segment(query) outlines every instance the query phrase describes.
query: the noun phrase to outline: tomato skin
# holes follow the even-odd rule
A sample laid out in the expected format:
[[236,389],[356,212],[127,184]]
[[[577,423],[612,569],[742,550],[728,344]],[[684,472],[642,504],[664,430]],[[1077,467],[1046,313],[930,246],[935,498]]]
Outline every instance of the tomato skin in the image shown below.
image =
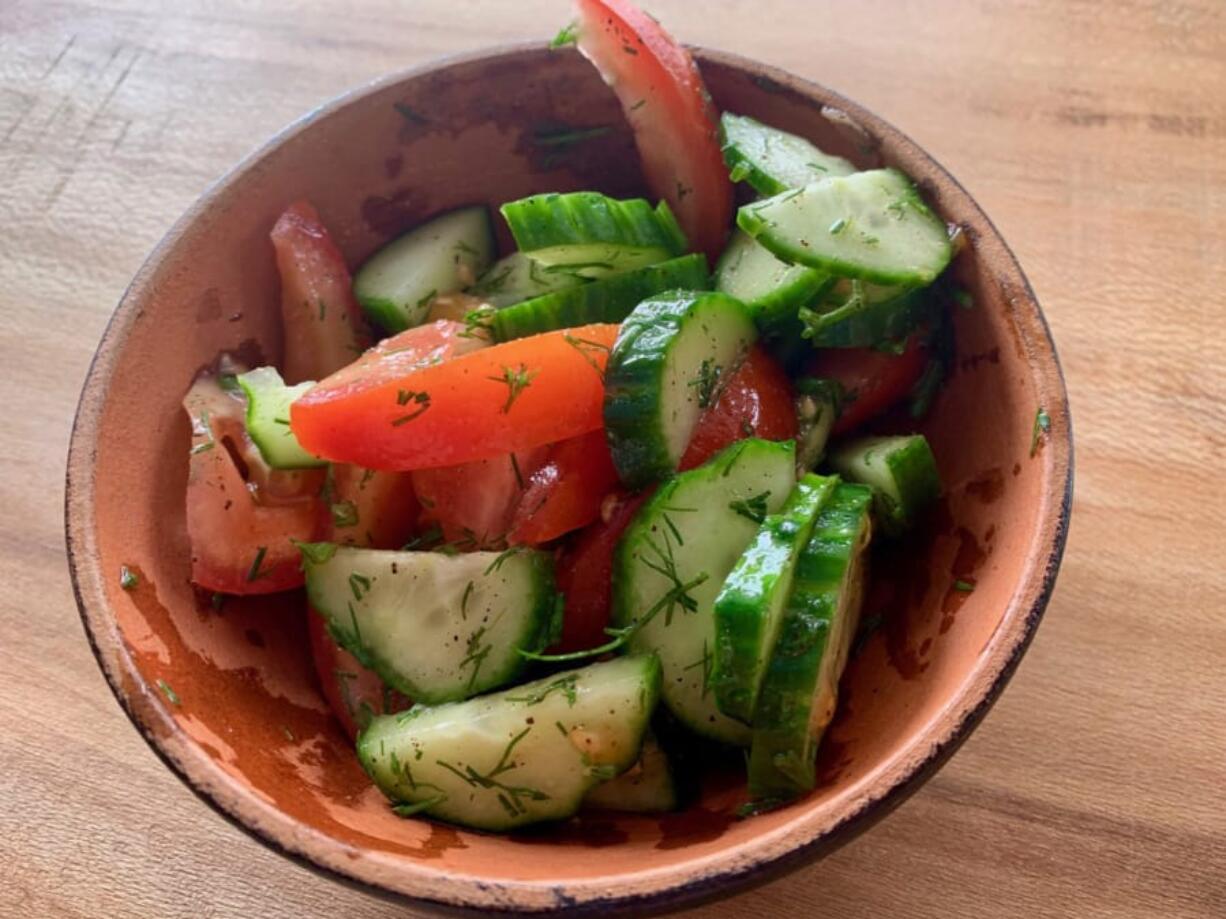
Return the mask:
[[515,453],[515,466],[511,461],[511,453],[453,466],[416,470],[409,474],[426,518],[435,521],[441,527],[444,539],[462,550],[487,548],[500,544],[505,540],[529,478],[546,458],[549,448],[537,447]]
[[[442,320],[386,339],[353,364],[319,383],[291,405],[291,426],[305,450],[336,462],[347,462],[374,469],[408,470],[455,465],[544,445],[591,431],[602,426],[603,368],[618,332],[617,325],[601,324],[535,335],[464,353],[455,353],[456,341],[464,342],[462,324]],[[434,349],[423,349],[417,335],[436,341]]]
[[352,291],[352,279],[344,259],[312,205],[304,200],[288,206],[270,233],[281,279],[281,308],[285,343],[282,376],[288,384],[321,379],[348,364],[370,344],[370,335],[363,315]]
[[846,401],[831,432],[834,437],[853,430],[906,397],[924,371],[927,361],[927,350],[920,335],[915,335],[900,355],[870,348],[856,349],[823,349],[815,353],[806,366],[806,372],[811,376],[837,381],[852,398]]
[[[187,393],[182,403],[193,427],[186,494],[186,520],[192,555],[191,581],[206,590],[243,595],[274,593],[302,585],[298,551],[290,540],[310,541],[319,538],[325,527],[324,509],[317,497],[319,476],[288,475],[267,468],[245,434],[243,403],[225,392],[214,377],[200,377]],[[228,445],[241,457],[248,473],[246,480]]]
[[573,542],[562,551],[555,566],[557,586],[565,597],[562,635],[554,651],[569,652],[592,648],[609,640],[604,631],[610,622],[613,556],[619,539],[651,492],[632,494],[623,493],[609,500],[614,504],[607,515],[581,532]]
[[411,702],[399,693],[388,689],[377,675],[364,667],[349,653],[337,645],[328,630],[323,616],[308,606],[307,612],[309,637],[313,663],[325,698],[351,740],[355,740],[360,730],[359,720],[365,703],[375,715],[400,711],[409,707]]
[[787,376],[775,360],[759,346],[754,346],[722,389],[715,403],[700,417],[679,467],[682,471],[697,467],[731,444],[748,436],[755,436],[771,440],[787,440],[796,436],[798,427],[791,384]]
[[553,445],[543,463],[530,477],[515,512],[510,534],[511,544],[539,545],[593,522],[599,517],[603,501],[619,484],[603,428]]
[[704,252],[713,265],[721,253],[733,213],[733,192],[719,143],[718,115],[692,56],[654,20],[629,0],[576,0],[579,22],[578,49],[592,62],[616,94],[631,125],[647,180],[655,196],[667,200],[694,250]]

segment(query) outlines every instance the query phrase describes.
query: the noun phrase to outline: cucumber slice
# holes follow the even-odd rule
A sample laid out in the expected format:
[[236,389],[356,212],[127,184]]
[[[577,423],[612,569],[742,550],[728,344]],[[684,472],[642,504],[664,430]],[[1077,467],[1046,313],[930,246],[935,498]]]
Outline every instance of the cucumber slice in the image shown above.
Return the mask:
[[804,334],[815,347],[838,347],[861,348],[904,339],[935,312],[936,304],[925,289],[894,286],[881,286],[853,279],[841,279],[834,288],[829,303],[815,308],[804,307],[798,312],[805,329]]
[[623,482],[633,489],[675,471],[701,412],[718,398],[720,381],[737,366],[758,335],[744,304],[722,293],[674,291],[642,301],[622,324],[606,368],[604,420],[613,461]]
[[571,272],[548,271],[539,263],[521,252],[515,252],[495,263],[479,277],[468,293],[499,309],[527,300],[581,285],[585,281]]
[[797,561],[793,590],[784,612],[779,637],[769,663],[753,719],[754,726],[748,770],[750,800],[760,806],[778,804],[814,788],[814,755],[823,733],[835,712],[838,685],[857,626],[864,582],[864,559],[871,532],[869,509],[872,493],[863,486],[839,484],[819,515],[812,535]]
[[705,256],[692,254],[530,299],[499,310],[488,317],[488,324],[495,340],[501,342],[563,328],[572,328],[594,323],[620,323],[642,300],[669,289],[691,290],[707,288],[710,279]]
[[797,446],[797,464],[798,474],[810,473],[823,458],[830,433],[839,414],[843,397],[843,387],[836,380],[802,377],[795,382],[798,425]]
[[581,277],[596,278],[665,260],[686,252],[686,240],[668,206],[663,200],[654,210],[645,199],[616,200],[594,192],[542,194],[507,203],[500,208],[519,249],[551,270],[569,272]]
[[736,230],[716,269],[715,288],[740,300],[746,305],[763,336],[778,333],[794,326],[799,309],[812,303],[834,285],[835,278],[827,272],[783,262],[743,231]]
[[828,465],[848,480],[870,486],[874,494],[874,509],[878,524],[888,535],[897,535],[914,524],[923,511],[938,498],[941,492],[941,483],[934,456],[925,437],[919,434],[909,435],[869,437],[855,440],[839,447],[830,454]]
[[885,284],[924,285],[933,282],[950,261],[951,249],[945,224],[926,206],[910,179],[895,169],[880,169],[825,180],[741,207],[737,217],[738,226],[784,261]]
[[751,723],[763,677],[777,637],[785,603],[790,592],[795,561],[808,540],[819,511],[838,480],[809,475],[801,479],[779,513],[766,515],[763,505],[753,506],[750,501],[736,510],[760,522],[756,536],[725,580],[714,605],[716,633],[715,654],[710,683],[721,712],[747,724]]
[[639,758],[632,767],[620,775],[596,786],[588,793],[583,802],[583,808],[642,813],[662,813],[676,810],[679,805],[679,792],[669,757],[650,729],[644,737]]
[[434,707],[420,706],[403,713],[376,717],[358,739],[357,751],[361,764],[402,815],[420,813],[478,829],[497,831],[574,814],[592,787],[630,768],[639,757],[642,740],[659,695],[661,667],[652,655],[620,658],[548,677],[492,695]]
[[796,135],[764,125],[752,118],[724,112],[721,117],[720,129],[723,154],[733,182],[747,180],[759,194],[769,196],[833,176],[848,175],[856,171],[855,166],[843,158],[824,153],[809,141]]
[[391,686],[418,702],[434,703],[462,699],[511,682],[523,671],[526,662],[518,650],[540,651],[553,640],[560,625],[560,605],[554,589],[552,558],[547,553],[518,549],[502,553],[476,552],[450,555],[438,552],[372,550],[319,543],[302,547],[307,594],[312,606],[325,618],[336,641]]
[[369,317],[391,334],[422,323],[431,301],[436,295],[454,292],[468,286],[489,267],[496,249],[489,211],[484,205],[454,210],[440,215],[389,243],[368,259],[354,277],[354,294]]
[[632,652],[657,652],[663,665],[663,701],[682,724],[697,733],[727,743],[747,745],[749,729],[719,711],[709,682],[717,644],[713,606],[721,585],[755,535],[758,524],[740,511],[745,505],[774,514],[795,486],[794,444],[750,438],[734,444],[702,466],[677,475],[664,482],[639,511],[621,538],[614,555],[612,619],[616,627],[638,626],[627,641]]
[[286,385],[278,371],[271,367],[262,367],[237,375],[237,381],[247,399],[245,419],[247,432],[267,464],[273,469],[298,469],[325,466],[328,462],[309,453],[301,447],[289,424],[289,405],[315,385],[315,381],[305,381],[291,387]]

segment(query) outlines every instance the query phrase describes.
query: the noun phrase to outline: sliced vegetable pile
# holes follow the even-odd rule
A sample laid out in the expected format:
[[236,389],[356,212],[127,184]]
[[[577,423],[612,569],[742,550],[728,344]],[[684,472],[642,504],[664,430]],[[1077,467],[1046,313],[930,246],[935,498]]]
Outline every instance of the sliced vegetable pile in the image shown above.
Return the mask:
[[[578,0],[577,43],[615,90],[632,125],[655,202],[586,192],[544,194],[500,205],[517,250],[498,259],[493,214],[482,205],[442,213],[373,253],[354,276],[311,205],[294,203],[271,230],[281,279],[286,349],[281,368],[240,366],[226,355],[183,399],[192,426],[186,505],[194,582],[205,590],[242,595],[305,588],[318,678],[368,773],[401,815],[421,814],[483,830],[505,830],[595,807],[647,812],[684,807],[697,744],[745,747],[750,810],[778,806],[814,788],[816,750],[837,706],[838,683],[856,634],[871,535],[895,536],[913,525],[942,489],[931,450],[921,434],[847,436],[900,402],[920,416],[939,388],[950,349],[942,276],[951,258],[950,234],[907,177],[894,169],[863,170],[799,137],[714,107],[692,59],[656,22],[625,0]],[[733,212],[733,182],[746,182],[755,199]]]

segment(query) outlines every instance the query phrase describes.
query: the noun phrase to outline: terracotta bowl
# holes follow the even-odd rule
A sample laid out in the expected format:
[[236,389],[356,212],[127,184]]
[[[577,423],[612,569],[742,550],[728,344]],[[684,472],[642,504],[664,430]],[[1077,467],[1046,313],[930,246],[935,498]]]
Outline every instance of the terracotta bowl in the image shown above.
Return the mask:
[[[219,614],[189,586],[183,502],[188,428],[178,404],[193,375],[222,349],[244,348],[279,358],[278,282],[267,232],[285,204],[304,195],[315,203],[353,265],[390,237],[433,213],[471,202],[496,203],[541,191],[592,188],[619,195],[644,192],[632,140],[612,95],[578,54],[532,45],[450,59],[386,79],[331,102],[290,127],[220,181],[181,219],[141,268],[105,332],[81,397],[68,463],[67,526],[70,565],[82,617],[100,665],[127,714],[170,768],[219,811],[277,851],[369,890],[425,903],[481,911],[667,909],[736,890],[817,858],[886,814],[938,768],[968,735],[1004,687],[1033,635],[1051,590],[1065,539],[1071,487],[1071,433],[1061,370],[1040,309],[1013,255],[980,208],[951,176],[897,129],[831,91],[735,56],[699,50],[698,59],[717,105],[805,135],[866,167],[892,163],[916,178],[945,219],[963,226],[970,244],[955,266],[975,305],[957,312],[958,369],[922,427],[934,444],[948,492],[945,505],[908,551],[879,564],[868,611],[882,623],[849,665],[841,709],[820,755],[820,788],[788,808],[751,819],[735,819],[742,783],[716,773],[689,811],[663,817],[589,815],[555,828],[505,838],[394,815],[367,780],[322,700],[309,664],[301,596],[229,602]],[[607,134],[563,148],[540,143],[540,135],[561,125],[608,125]],[[121,564],[141,573],[136,591],[119,588]],[[1033,440],[1038,408],[1050,415],[1051,431]],[[971,594],[954,589],[956,579],[975,583]]]

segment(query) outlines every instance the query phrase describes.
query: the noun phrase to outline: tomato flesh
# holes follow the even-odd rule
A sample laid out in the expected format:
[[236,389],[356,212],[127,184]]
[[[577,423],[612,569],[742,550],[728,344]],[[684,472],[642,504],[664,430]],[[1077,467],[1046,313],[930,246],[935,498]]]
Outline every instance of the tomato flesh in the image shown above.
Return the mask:
[[798,427],[792,389],[789,379],[775,360],[760,347],[754,346],[723,387],[715,403],[704,411],[696,426],[679,468],[685,470],[697,467],[731,444],[750,436],[774,440],[787,440],[796,436]]
[[713,264],[722,251],[732,217],[733,193],[719,143],[718,115],[693,58],[653,19],[629,0],[576,0],[579,22],[578,49],[592,62],[615,93],[631,126],[647,180],[655,196],[667,200],[694,250],[704,252]]
[[920,335],[915,335],[901,354],[871,349],[823,349],[815,353],[805,369],[810,376],[835,380],[843,387],[845,398],[840,416],[831,429],[833,437],[853,430],[906,397],[922,374],[927,363],[927,350]]
[[650,493],[641,493],[634,495],[623,494],[609,499],[611,506],[606,516],[581,532],[573,542],[562,551],[556,566],[557,586],[565,597],[562,635],[554,651],[569,652],[591,648],[609,640],[604,631],[610,619],[613,559],[618,540]]
[[224,391],[214,376],[198,378],[184,398],[183,406],[191,421],[192,435],[186,496],[186,520],[192,555],[191,580],[203,589],[232,594],[263,594],[287,590],[303,584],[299,553],[290,540],[311,541],[324,533],[323,504],[317,499],[319,477],[283,473],[266,468],[255,447],[246,439],[243,402]]
[[282,376],[288,384],[320,379],[347,365],[370,344],[370,336],[362,313],[352,291],[352,279],[344,259],[312,205],[304,200],[291,205],[276,222],[271,234],[281,281],[281,304],[285,346]]
[[532,473],[516,509],[510,532],[510,542],[514,544],[539,545],[593,522],[599,517],[603,501],[619,484],[603,428],[578,437],[566,440],[552,446],[543,464]]
[[327,628],[323,616],[308,607],[308,630],[313,662],[325,699],[351,740],[355,740],[366,718],[373,715],[397,712],[410,707],[410,701],[396,691],[388,689],[378,675],[364,667],[349,653],[337,645]]
[[426,518],[438,524],[445,540],[463,551],[495,547],[505,543],[527,482],[546,457],[548,448],[539,447],[453,466],[416,470],[409,474]]
[[457,343],[467,342],[463,324],[442,320],[404,332],[382,342],[356,362],[321,382],[291,405],[291,426],[305,450],[336,462],[347,462],[374,469],[407,470],[455,465],[544,445],[591,431],[602,426],[603,370],[619,327],[605,324],[555,331],[461,353]]

